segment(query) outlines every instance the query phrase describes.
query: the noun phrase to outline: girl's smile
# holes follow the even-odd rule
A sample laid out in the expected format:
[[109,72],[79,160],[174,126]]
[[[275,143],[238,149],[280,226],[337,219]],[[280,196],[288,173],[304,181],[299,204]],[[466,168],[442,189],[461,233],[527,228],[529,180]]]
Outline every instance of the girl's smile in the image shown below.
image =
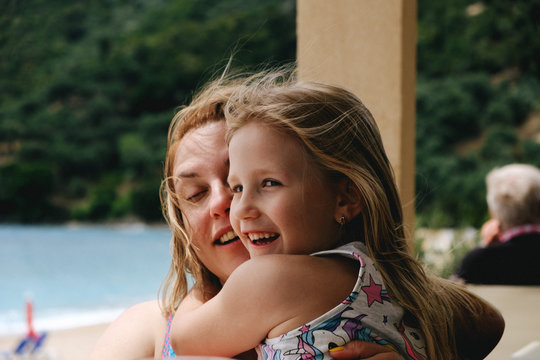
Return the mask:
[[280,235],[275,233],[248,233],[247,236],[250,240],[253,246],[262,246],[267,245],[273,242],[278,239]]

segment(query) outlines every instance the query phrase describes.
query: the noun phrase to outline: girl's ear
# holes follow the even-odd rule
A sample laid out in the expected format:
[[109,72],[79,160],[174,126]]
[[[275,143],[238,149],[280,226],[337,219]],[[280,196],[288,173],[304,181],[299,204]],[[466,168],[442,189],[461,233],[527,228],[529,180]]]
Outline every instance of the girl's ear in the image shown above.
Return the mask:
[[363,202],[357,187],[348,177],[339,180],[337,187],[338,188],[337,195],[337,200],[335,213],[334,217],[338,223],[350,221],[361,213],[363,209]]

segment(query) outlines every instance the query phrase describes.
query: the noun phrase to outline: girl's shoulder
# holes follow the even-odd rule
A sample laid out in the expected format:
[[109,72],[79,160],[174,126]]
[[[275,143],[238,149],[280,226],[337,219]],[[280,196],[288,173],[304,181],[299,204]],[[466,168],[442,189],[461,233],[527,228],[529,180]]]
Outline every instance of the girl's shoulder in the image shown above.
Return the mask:
[[245,262],[236,269],[231,277],[241,277],[243,281],[249,279],[254,279],[254,274],[257,274],[256,281],[275,281],[282,282],[285,275],[288,280],[294,280],[296,276],[302,277],[306,274],[324,276],[325,274],[344,271],[344,267],[349,270],[363,264],[367,256],[364,248],[349,244],[335,249],[318,252],[310,255],[284,254],[273,254],[255,257]]
[[314,259],[308,255],[296,255],[272,254],[257,257],[250,259],[239,266],[231,275],[225,284],[225,288],[235,284],[254,289],[260,287],[264,289],[266,285],[278,284],[285,285],[284,279],[293,281],[295,273],[296,274],[312,264]]
[[[224,286],[228,287],[230,281],[241,285],[233,293],[237,294],[242,293],[250,298],[249,303],[259,304],[259,308],[264,307],[267,311],[266,315],[275,318],[272,328],[267,331],[268,337],[274,337],[287,332],[313,320],[318,315],[323,314],[337,306],[349,295],[355,286],[359,272],[359,264],[357,260],[331,254],[332,256],[286,255],[265,255],[250,260],[238,267],[240,278],[233,278],[234,273]],[[306,301],[306,299],[317,299],[317,301]]]
[[365,258],[369,257],[367,248],[364,243],[357,241],[353,242],[347,243],[335,248],[327,250],[320,251],[312,254],[313,256],[317,256],[338,254],[347,257],[359,259],[357,258]]
[[328,291],[349,294],[356,282],[360,269],[360,264],[357,259],[340,256],[320,256],[274,254],[261,256],[248,260],[237,268],[226,282],[225,287],[236,287],[235,292],[256,292],[267,299],[276,299],[277,304],[287,304],[286,298],[294,303],[298,301],[298,295],[307,296],[317,296]]
[[323,273],[326,271],[331,271],[335,267],[334,263],[347,262],[347,258],[340,256],[322,256],[300,255],[278,254],[259,256],[246,261],[235,270],[227,282],[236,277],[242,277],[243,280],[254,279],[254,274],[257,274],[256,281],[283,281],[283,277],[286,275],[288,279],[293,280],[295,274],[299,276],[305,273]]

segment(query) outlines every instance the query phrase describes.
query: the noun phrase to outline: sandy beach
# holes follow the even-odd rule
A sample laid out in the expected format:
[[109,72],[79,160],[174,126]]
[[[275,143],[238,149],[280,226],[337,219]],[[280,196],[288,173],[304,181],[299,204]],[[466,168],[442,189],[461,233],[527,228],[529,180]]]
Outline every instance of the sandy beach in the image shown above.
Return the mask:
[[[98,339],[105,330],[108,324],[101,324],[64,330],[50,331],[44,344],[44,351],[50,355],[50,360],[70,360],[87,359]],[[6,351],[13,351],[24,335],[19,335],[0,336],[0,354]]]

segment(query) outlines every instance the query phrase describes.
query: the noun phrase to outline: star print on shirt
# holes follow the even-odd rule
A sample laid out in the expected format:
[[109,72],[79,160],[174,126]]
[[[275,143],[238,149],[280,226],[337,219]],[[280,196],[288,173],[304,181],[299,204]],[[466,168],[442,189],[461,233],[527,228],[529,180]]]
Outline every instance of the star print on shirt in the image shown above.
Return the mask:
[[388,294],[387,296],[387,291],[382,289],[382,285],[376,284],[370,274],[370,286],[364,286],[360,289],[366,293],[368,301],[368,306],[370,306],[376,301],[382,304],[384,300],[385,301],[390,301]]

